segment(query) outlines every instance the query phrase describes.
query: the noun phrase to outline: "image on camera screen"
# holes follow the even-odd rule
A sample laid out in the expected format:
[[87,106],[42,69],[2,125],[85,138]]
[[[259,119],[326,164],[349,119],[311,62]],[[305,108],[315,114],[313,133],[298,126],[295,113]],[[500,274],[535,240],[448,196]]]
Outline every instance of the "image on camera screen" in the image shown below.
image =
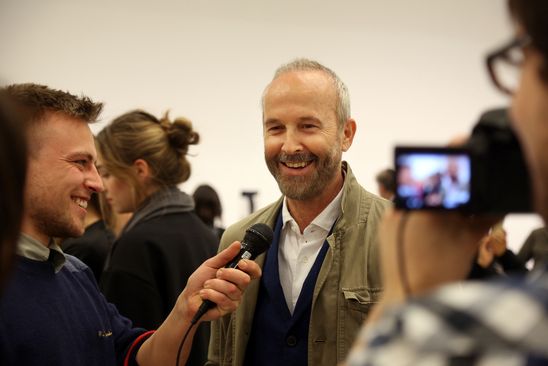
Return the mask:
[[397,207],[409,209],[442,209],[451,210],[460,208],[467,205],[470,200],[470,184],[471,174],[470,157],[464,153],[434,152],[424,151],[420,152],[401,152],[396,155],[396,178],[397,182],[396,203]]

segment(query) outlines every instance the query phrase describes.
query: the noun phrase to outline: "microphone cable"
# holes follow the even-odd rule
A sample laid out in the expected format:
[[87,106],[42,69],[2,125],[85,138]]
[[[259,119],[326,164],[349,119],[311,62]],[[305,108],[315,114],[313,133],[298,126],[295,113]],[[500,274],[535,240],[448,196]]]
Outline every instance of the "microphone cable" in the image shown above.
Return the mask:
[[190,332],[193,327],[197,322],[201,316],[196,319],[196,315],[191,321],[191,322],[184,335],[179,345],[177,353],[176,362],[175,366],[179,366],[180,359],[181,357],[181,353],[185,342]]

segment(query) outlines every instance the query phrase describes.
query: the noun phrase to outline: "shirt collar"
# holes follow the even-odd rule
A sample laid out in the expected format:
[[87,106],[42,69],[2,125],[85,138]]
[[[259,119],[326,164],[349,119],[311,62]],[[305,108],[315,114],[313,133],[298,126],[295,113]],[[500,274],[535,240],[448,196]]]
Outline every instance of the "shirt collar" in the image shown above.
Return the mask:
[[65,256],[61,248],[52,240],[51,238],[47,248],[37,240],[23,233],[21,233],[17,246],[17,254],[28,259],[38,261],[50,261],[56,273],[62,268],[66,260]]
[[[314,225],[319,227],[329,232],[335,222],[339,216],[341,212],[341,205],[343,189],[341,189],[336,196],[313,221],[309,225]],[[282,217],[283,227],[285,227],[287,223],[293,222],[297,224],[289,211],[287,204],[287,197],[283,199],[282,212]]]

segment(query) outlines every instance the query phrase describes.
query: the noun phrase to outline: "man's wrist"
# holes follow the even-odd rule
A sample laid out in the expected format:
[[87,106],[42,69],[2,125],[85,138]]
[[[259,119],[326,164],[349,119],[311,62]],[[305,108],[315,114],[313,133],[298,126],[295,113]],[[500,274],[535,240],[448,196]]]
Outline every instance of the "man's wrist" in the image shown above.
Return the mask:
[[186,324],[187,322],[189,325],[193,317],[197,310],[191,306],[191,296],[188,292],[186,288],[185,288],[180,295],[178,299],[174,308],[176,314],[174,314],[177,320],[182,322]]

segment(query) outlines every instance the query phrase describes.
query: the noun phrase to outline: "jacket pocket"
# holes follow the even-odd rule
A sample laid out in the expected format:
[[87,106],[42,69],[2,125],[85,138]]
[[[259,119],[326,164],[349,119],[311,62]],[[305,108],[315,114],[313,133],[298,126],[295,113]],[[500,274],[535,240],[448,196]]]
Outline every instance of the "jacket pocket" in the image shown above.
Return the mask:
[[368,315],[371,308],[378,300],[381,292],[378,290],[366,288],[343,288],[342,294],[343,292],[345,306],[343,326],[342,331],[348,347],[347,352],[353,342]]
[[365,288],[360,288],[344,289],[343,287],[343,294],[348,309],[354,310],[367,313],[372,305],[379,301],[378,300],[380,295],[380,290]]

